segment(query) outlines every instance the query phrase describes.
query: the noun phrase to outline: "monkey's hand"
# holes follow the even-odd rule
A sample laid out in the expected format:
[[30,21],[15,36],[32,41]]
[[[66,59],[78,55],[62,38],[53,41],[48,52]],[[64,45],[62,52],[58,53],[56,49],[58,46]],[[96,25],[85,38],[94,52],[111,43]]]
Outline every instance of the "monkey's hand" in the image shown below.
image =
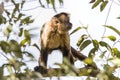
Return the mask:
[[45,67],[40,66],[36,66],[35,68],[34,66],[34,71],[39,72],[42,74],[46,74],[47,73],[47,69],[43,68]]

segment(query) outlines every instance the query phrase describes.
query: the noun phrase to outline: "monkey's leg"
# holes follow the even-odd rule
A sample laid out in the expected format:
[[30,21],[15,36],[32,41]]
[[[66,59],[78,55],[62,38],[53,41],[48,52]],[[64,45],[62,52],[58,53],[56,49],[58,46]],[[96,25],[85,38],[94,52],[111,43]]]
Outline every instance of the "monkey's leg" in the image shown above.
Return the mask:
[[74,58],[72,54],[73,53],[69,53],[70,59],[70,63],[73,64],[74,64]]
[[64,57],[68,59],[69,59],[70,63],[73,64],[74,64],[74,61],[73,56],[70,50],[66,49],[67,48],[62,48],[61,50],[63,54],[63,58]]
[[36,71],[41,73],[42,74],[46,74],[47,72],[47,64],[48,52],[46,49],[41,49],[41,52],[38,63],[39,63],[39,66],[37,66],[33,69]]
[[40,65],[41,64],[43,66],[47,67],[48,54],[48,50],[46,49],[42,49],[41,52],[41,57],[40,55],[41,61]]

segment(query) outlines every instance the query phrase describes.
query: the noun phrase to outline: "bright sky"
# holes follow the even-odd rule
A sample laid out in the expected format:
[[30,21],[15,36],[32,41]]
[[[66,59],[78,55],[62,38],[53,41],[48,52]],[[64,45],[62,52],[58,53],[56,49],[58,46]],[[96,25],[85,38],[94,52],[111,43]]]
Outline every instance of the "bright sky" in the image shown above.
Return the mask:
[[[57,13],[63,12],[67,12],[71,14],[71,22],[73,23],[73,27],[71,31],[79,26],[83,26],[82,25],[90,27],[88,28],[90,35],[94,38],[101,39],[102,34],[104,30],[103,26],[101,26],[105,24],[105,22],[107,14],[108,11],[112,0],[110,0],[110,5],[109,3],[103,12],[100,12],[99,7],[100,6],[96,7],[98,8],[92,9],[91,10],[92,4],[89,4],[89,1],[91,0],[64,0],[64,6],[62,8],[58,8],[57,11],[58,11]],[[41,27],[44,23],[45,22],[49,20],[52,16],[56,14],[53,10],[54,9],[44,9],[39,7],[33,10],[25,11],[24,12],[29,15],[33,15],[33,18],[35,18],[35,22],[30,26],[33,27],[37,27],[41,28]],[[114,26],[117,28],[119,28],[119,26],[120,20],[116,19],[119,15],[120,17],[120,5],[113,3],[112,6],[108,19],[107,24]],[[71,36],[71,45],[76,48],[77,48],[76,45],[77,40],[85,31],[81,30],[80,31],[76,33]],[[34,0],[30,2],[29,2],[24,6],[24,10],[25,10],[41,5],[38,2],[38,0]],[[54,55],[49,55],[51,56],[50,58],[54,61],[50,61],[49,59],[49,65],[53,65],[53,63],[50,63],[57,60],[59,62],[61,62],[61,58],[58,58],[60,57],[56,55],[58,54],[53,54],[56,56],[56,60],[53,56]],[[111,30],[107,29],[107,31],[105,35],[116,34],[112,32],[111,31]],[[37,65],[37,61],[36,63],[30,63],[29,66],[32,70],[33,66],[34,68],[33,64],[36,66]],[[32,42],[36,42],[39,43],[39,36],[38,34],[38,37],[37,37],[33,39],[34,41]],[[38,53],[37,49],[34,55],[36,59],[38,59],[39,51]],[[39,34],[39,31],[39,30],[36,31],[32,33]],[[73,77],[72,77],[73,79],[71,80],[78,80],[77,78]],[[87,51],[83,51],[84,54]],[[117,2],[117,0],[113,0],[116,2]],[[82,77],[81,80],[84,80]],[[33,48],[28,48],[31,49]],[[76,66],[78,65],[77,63]],[[51,79],[54,80],[56,79]],[[65,79],[68,80],[70,79]],[[8,8],[7,6],[6,8]],[[85,55],[87,55],[86,53]],[[79,64],[81,64],[80,62]]]

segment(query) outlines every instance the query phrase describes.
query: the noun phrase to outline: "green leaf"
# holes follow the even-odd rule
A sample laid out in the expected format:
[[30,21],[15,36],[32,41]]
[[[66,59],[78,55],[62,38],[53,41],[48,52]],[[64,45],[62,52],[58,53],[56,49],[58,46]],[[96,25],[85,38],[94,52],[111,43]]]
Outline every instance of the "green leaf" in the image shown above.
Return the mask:
[[85,40],[87,35],[85,34],[83,34],[79,39],[77,43],[77,46],[80,46],[83,41]]
[[93,4],[92,9],[93,9],[99,5],[102,1],[103,0],[98,0]]
[[89,55],[87,56],[91,57],[95,55],[95,52],[99,49],[93,48],[89,51]]
[[21,46],[23,46],[27,43],[28,39],[23,39],[20,43]]
[[78,27],[69,34],[71,35],[81,29],[81,27]]
[[96,40],[92,40],[94,48],[97,50],[98,50],[99,46],[99,42]]
[[89,70],[85,67],[81,68],[80,69],[79,76],[89,76],[90,72],[87,71]]
[[17,41],[13,40],[10,40],[9,43],[11,52],[13,52],[17,58],[22,58],[23,57],[21,52],[21,48]]
[[23,66],[27,65],[25,63],[18,60],[12,59],[10,59],[9,62],[10,65],[11,63],[13,67],[14,65],[15,70],[20,71],[22,66]]
[[97,0],[92,0],[88,3],[93,3]]
[[116,37],[112,35],[108,36],[108,38],[112,41],[116,41]]
[[26,1],[22,0],[21,6],[21,10],[22,9],[25,2]]
[[90,65],[94,63],[93,60],[93,58],[89,57],[84,60],[85,63]]
[[101,41],[99,43],[102,47],[106,47],[108,51],[110,51],[112,54],[112,48],[108,45],[110,44],[105,43],[107,42]]
[[10,18],[10,11],[9,13],[6,9],[5,12],[6,13],[8,18]]
[[80,47],[80,51],[81,51],[88,46],[91,42],[91,40],[87,40],[83,42]]
[[59,0],[60,5],[63,4],[63,0]]
[[23,33],[23,28],[20,28],[20,31],[18,35],[20,36],[18,37],[21,37]]
[[13,40],[11,40],[9,41],[10,49],[11,51],[16,52],[21,52],[21,50],[20,46],[17,41]]
[[46,0],[48,5],[49,3],[50,5],[50,0]]
[[117,19],[120,19],[120,17],[117,17]]
[[3,72],[4,68],[2,67],[0,67],[0,80],[3,80],[3,76],[4,70]]
[[[108,76],[109,78],[109,80],[120,80],[120,78],[116,76],[113,74],[112,74]],[[114,66],[111,70],[112,71],[110,72],[115,71],[116,68]],[[109,75],[109,72],[108,73]]]
[[[105,64],[104,67],[104,69],[109,76],[109,78],[112,73],[113,75],[113,73],[116,68],[114,67],[109,66],[111,65]],[[118,80],[116,79],[111,79],[110,77],[110,80]]]
[[15,4],[17,3],[13,4],[15,5],[15,7],[12,13],[12,14],[11,18],[15,18],[15,15],[18,10],[19,12],[19,4]]
[[51,4],[52,4],[54,10],[56,11],[55,4],[55,0],[51,0]]
[[120,51],[116,48],[112,48],[113,52],[113,56],[115,56],[119,58],[120,58]]
[[0,41],[0,46],[2,50],[6,53],[9,53],[10,51],[10,45],[5,41]]
[[101,5],[100,6],[100,11],[103,11],[106,6],[108,2],[109,1],[103,1]]
[[20,25],[26,24],[27,25],[33,22],[35,20],[30,18],[32,17],[30,16],[29,16],[25,18],[20,21]]
[[1,15],[0,16],[0,24],[6,23],[6,18]]
[[12,25],[10,23],[4,32],[5,35],[8,36],[9,36],[10,32],[11,34],[12,29]]
[[21,19],[23,15],[24,16],[25,15],[21,13],[20,12],[17,18],[16,16],[16,20],[14,20],[15,23]]
[[111,57],[113,58],[108,58],[107,61],[111,61],[117,59],[116,57]]
[[120,37],[120,31],[112,26],[107,25],[103,25],[106,27],[112,30],[118,34]]
[[16,4],[14,0],[11,0],[11,2],[15,5]]
[[24,37],[29,40],[31,39],[30,34],[28,30],[24,30]]

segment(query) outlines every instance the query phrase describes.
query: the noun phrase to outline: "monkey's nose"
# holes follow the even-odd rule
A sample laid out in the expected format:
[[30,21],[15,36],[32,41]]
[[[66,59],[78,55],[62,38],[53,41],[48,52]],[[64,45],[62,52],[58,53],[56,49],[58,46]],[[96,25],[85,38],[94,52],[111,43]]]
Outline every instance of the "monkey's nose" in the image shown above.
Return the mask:
[[69,23],[68,26],[69,29],[73,28],[72,27],[72,23]]

